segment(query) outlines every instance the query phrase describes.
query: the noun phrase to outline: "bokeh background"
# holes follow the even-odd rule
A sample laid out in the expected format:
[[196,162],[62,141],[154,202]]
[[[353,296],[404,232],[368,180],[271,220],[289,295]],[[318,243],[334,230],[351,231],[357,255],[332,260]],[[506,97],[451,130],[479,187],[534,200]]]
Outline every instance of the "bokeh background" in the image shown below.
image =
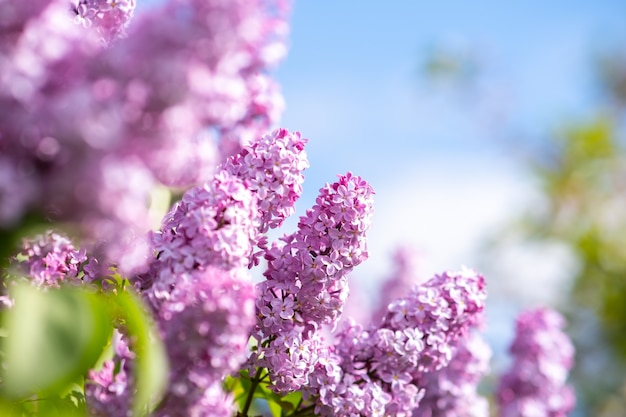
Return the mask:
[[[506,364],[505,350],[512,337],[514,317],[522,308],[539,305],[555,306],[567,315],[578,350],[577,367],[572,377],[578,392],[577,416],[626,416],[626,176],[623,150],[626,94],[626,3],[622,0],[587,1],[461,2],[366,2],[296,1],[293,9],[289,56],[275,72],[288,106],[281,125],[310,139],[307,150],[312,167],[306,172],[305,192],[297,207],[300,215],[313,203],[319,187],[347,170],[366,178],[376,190],[376,212],[370,238],[370,259],[354,273],[352,284],[374,302],[379,282],[390,273],[394,248],[407,244],[416,250],[420,277],[466,265],[485,273],[489,286],[487,338],[495,350],[494,372]],[[295,226],[296,218],[284,225],[287,230]]]

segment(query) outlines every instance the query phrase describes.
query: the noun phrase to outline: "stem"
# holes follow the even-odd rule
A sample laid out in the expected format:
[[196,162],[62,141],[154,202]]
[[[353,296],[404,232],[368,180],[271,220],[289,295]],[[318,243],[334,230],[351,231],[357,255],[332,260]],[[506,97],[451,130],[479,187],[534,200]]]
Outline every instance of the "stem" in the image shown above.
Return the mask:
[[309,415],[314,415],[313,413],[315,406],[314,404],[308,406],[298,410],[298,409],[291,414],[286,417],[306,416]]
[[256,373],[252,380],[252,384],[242,411],[241,414],[242,417],[248,417],[248,412],[252,402],[254,394],[260,382],[263,378],[265,377],[261,378],[262,371],[263,373],[263,368],[259,368]]

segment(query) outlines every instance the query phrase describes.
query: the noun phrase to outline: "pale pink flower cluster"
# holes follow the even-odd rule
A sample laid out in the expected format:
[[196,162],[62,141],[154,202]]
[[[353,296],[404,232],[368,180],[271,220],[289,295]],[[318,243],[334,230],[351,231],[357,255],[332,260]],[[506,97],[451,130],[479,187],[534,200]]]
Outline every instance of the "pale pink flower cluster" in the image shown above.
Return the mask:
[[497,392],[497,400],[500,417],[566,417],[574,409],[575,397],[573,389],[565,383],[574,360],[574,348],[569,338],[563,331],[565,320],[558,312],[545,308],[521,312],[516,323],[516,334],[509,350],[513,357],[511,368],[501,377]]
[[223,171],[202,186],[191,188],[164,218],[161,230],[152,234],[152,249],[157,256],[148,275],[154,274],[148,278],[153,282],[151,290],[156,298],[166,297],[184,273],[204,269],[210,266],[218,267],[226,270],[247,267],[257,238],[257,230],[260,222],[256,196],[236,177]]
[[[232,398],[221,391],[221,383],[226,375],[237,370],[246,357],[248,339],[255,320],[255,291],[243,272],[252,262],[254,247],[262,242],[262,232],[279,225],[290,212],[302,191],[302,172],[308,165],[303,148],[305,142],[298,134],[279,129],[256,140],[227,161],[206,184],[189,189],[165,217],[160,230],[152,234],[152,250],[155,255],[149,271],[134,278],[134,284],[150,302],[157,317],[163,338],[168,348],[171,370],[167,394],[154,416],[189,415],[212,416],[232,414]],[[262,204],[261,200],[274,202],[270,205]]]
[[177,284],[167,301],[162,304],[158,313],[162,336],[166,345],[170,366],[170,374],[165,397],[152,417],[185,416],[219,416],[228,417],[233,415],[233,398],[223,392],[222,383],[227,375],[237,371],[246,358],[249,332],[254,323],[254,289],[250,282],[241,279],[235,271],[227,271],[220,268],[210,267],[202,271],[197,271]]

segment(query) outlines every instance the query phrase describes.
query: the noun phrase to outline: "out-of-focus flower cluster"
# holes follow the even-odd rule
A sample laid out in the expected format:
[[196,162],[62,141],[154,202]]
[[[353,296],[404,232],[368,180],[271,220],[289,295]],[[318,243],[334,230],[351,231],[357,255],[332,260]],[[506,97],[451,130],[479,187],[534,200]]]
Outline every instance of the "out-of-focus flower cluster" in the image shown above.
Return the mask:
[[573,364],[574,354],[573,346],[569,338],[563,331],[565,323],[563,317],[553,309],[537,309],[523,312],[517,319],[515,338],[509,349],[514,361],[509,371],[502,376],[497,392],[497,400],[499,407],[499,417],[529,417],[534,416],[565,417],[574,409],[575,399],[573,389],[566,384],[566,379]]
[[130,21],[135,4],[132,0],[79,0],[69,8],[66,0],[44,2],[0,2],[0,228],[14,228],[28,212],[50,220],[72,221],[81,227],[89,245],[128,274],[145,270],[150,250],[144,234],[151,228],[149,210],[155,186],[160,183],[170,186],[189,186],[210,179],[217,164],[268,130],[282,112],[282,98],[267,72],[284,54],[287,6],[282,0],[228,1],[172,0]]
[[85,249],[76,249],[68,237],[54,232],[47,232],[46,234],[37,236],[33,238],[24,240],[21,250],[12,260],[16,268],[15,273],[29,277],[30,282],[41,287],[59,287],[61,283],[83,284],[83,282],[90,283],[101,275],[97,258],[87,256]]

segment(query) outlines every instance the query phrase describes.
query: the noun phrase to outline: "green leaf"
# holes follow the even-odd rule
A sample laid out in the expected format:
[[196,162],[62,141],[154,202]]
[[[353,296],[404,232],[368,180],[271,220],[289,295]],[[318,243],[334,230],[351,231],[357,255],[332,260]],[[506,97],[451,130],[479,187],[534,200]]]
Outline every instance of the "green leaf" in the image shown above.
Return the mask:
[[133,293],[126,291],[119,294],[113,298],[119,309],[118,313],[123,321],[130,337],[133,349],[136,354],[134,375],[137,389],[133,401],[133,416],[144,416],[150,413],[159,403],[167,386],[169,368],[165,348],[159,337],[151,317],[138,297]]
[[2,369],[3,391],[8,397],[21,398],[34,394],[58,393],[87,372],[95,363],[101,354],[112,332],[111,312],[107,304],[95,294],[86,290],[73,287],[43,290],[27,284],[17,283],[11,289],[11,296],[15,301],[15,305],[4,313],[3,324],[7,334],[2,343],[6,366]]

